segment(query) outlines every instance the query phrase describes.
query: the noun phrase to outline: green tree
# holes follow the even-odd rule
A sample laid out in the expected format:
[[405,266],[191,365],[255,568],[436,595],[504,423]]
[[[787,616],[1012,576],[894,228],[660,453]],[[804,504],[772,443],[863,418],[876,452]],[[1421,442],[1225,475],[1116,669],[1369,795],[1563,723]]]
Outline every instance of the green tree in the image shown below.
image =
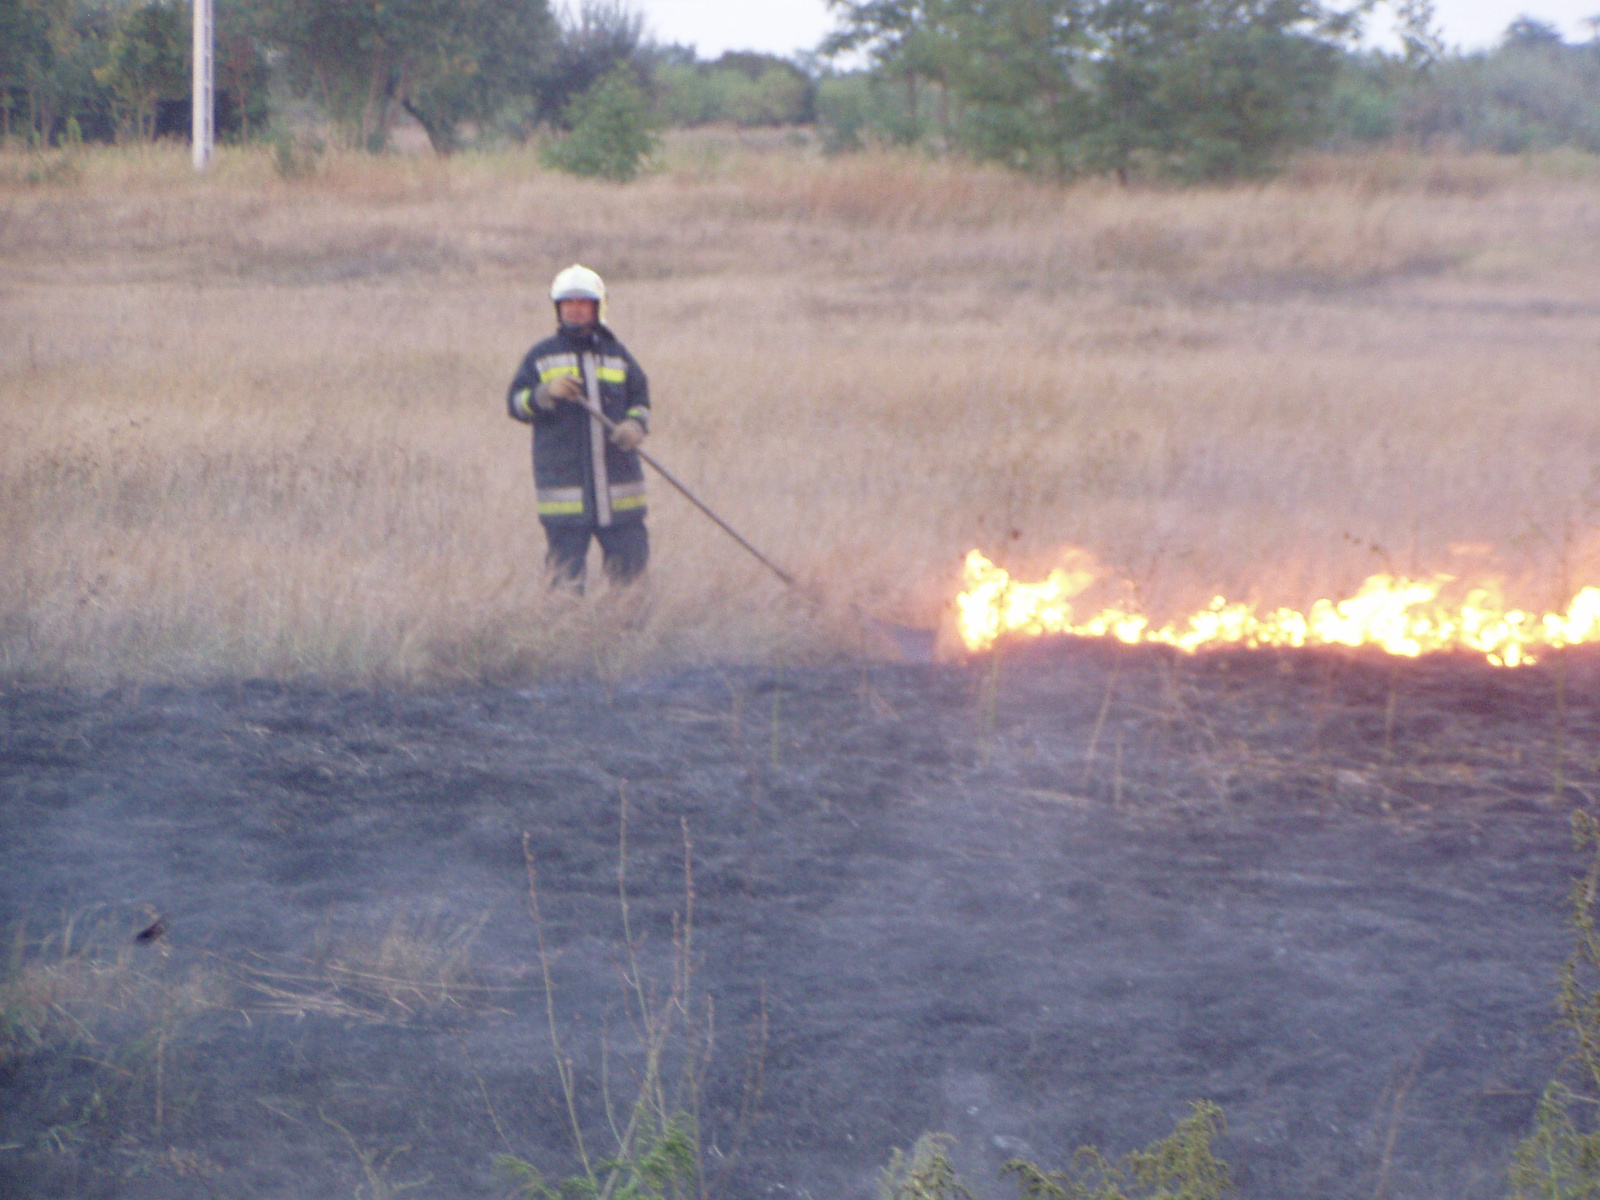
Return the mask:
[[1113,172],[1125,179],[1137,170],[1192,178],[1245,174],[1267,170],[1286,150],[1311,138],[1336,76],[1342,42],[1352,31],[1353,18],[1333,13],[1316,0],[832,0],[845,25],[824,45],[829,51],[864,50],[885,75],[902,73],[940,82],[957,110],[950,132],[969,152],[1037,173]]
[[1080,0],[963,0],[949,7],[949,28],[943,39],[953,63],[949,77],[959,104],[956,140],[974,155],[1032,173],[1061,177],[1085,169],[1094,127],[1094,90],[1086,74],[1091,69],[1093,49],[1087,12]]
[[1166,54],[1157,60],[1151,98],[1154,109],[1168,116],[1164,134],[1152,137],[1164,172],[1187,178],[1212,178],[1259,174],[1271,168],[1286,150],[1309,141],[1319,130],[1319,115],[1337,77],[1340,51],[1335,39],[1318,35],[1319,10],[1303,0],[1269,0],[1260,4],[1207,0],[1197,3]]
[[[922,130],[919,114],[919,82],[936,83],[943,97],[949,88],[949,75],[957,50],[951,39],[970,6],[955,0],[827,0],[829,8],[836,13],[841,26],[824,40],[820,51],[828,57],[864,51],[883,75],[899,80],[904,89],[908,125],[895,131],[901,140],[914,142]],[[941,134],[948,123],[948,111],[941,105]]]
[[48,16],[39,6],[27,0],[0,0],[0,134],[7,138],[12,135],[14,111],[25,105],[29,112],[29,123],[33,124],[37,81],[51,70],[54,58]]
[[729,52],[710,64],[676,60],[663,61],[654,69],[652,81],[656,112],[670,125],[692,126],[715,122],[729,122],[745,127],[797,124],[815,120],[817,84],[795,64],[774,56],[751,52]]
[[111,88],[132,119],[136,136],[145,139],[153,138],[157,105],[164,100],[183,99],[190,86],[189,45],[187,12],[175,5],[154,1],[125,9],[117,18],[107,50],[106,61],[95,73],[97,79]]
[[249,141],[253,131],[259,131],[266,123],[268,112],[268,91],[269,69],[259,44],[239,29],[236,22],[228,19],[230,14],[225,10],[218,15],[215,31],[214,57],[217,107],[216,122],[219,136],[228,128],[242,141]]
[[1438,141],[1508,153],[1565,145],[1600,153],[1600,41],[1567,46],[1551,28],[1524,19],[1514,22],[1495,51],[1441,60],[1425,76],[1400,92],[1398,127],[1414,141],[1424,144]]
[[621,66],[611,72],[571,103],[565,117],[572,131],[549,147],[545,154],[549,164],[574,175],[626,182],[636,177],[658,143],[652,128],[649,98],[630,67]]
[[556,29],[546,0],[256,0],[245,8],[251,33],[280,56],[290,88],[314,98],[345,130],[351,142],[373,150],[383,148],[398,109],[407,109],[421,122],[437,152],[448,153],[455,145],[460,125],[467,120],[486,120],[512,97],[532,95]]
[[569,130],[574,99],[592,90],[604,78],[626,64],[640,77],[649,77],[649,48],[645,43],[643,17],[628,6],[625,0],[581,0],[562,23],[548,62],[541,74],[539,114],[543,119]]
[[41,144],[63,134],[69,117],[107,137],[113,130],[110,91],[95,80],[93,70],[103,62],[105,42],[109,32],[109,16],[103,9],[87,7],[72,0],[0,0],[0,131],[7,136],[25,126]]
[[1402,43],[1402,61],[1409,70],[1418,73],[1426,73],[1445,56],[1445,46],[1441,29],[1437,25],[1435,7],[1432,0],[1393,0],[1396,29]]
[[500,0],[457,0],[456,27],[414,62],[400,89],[401,105],[423,126],[435,151],[444,155],[456,148],[459,128],[468,121],[483,123],[514,99],[535,97],[541,85],[541,72],[555,41],[555,23],[546,4]]

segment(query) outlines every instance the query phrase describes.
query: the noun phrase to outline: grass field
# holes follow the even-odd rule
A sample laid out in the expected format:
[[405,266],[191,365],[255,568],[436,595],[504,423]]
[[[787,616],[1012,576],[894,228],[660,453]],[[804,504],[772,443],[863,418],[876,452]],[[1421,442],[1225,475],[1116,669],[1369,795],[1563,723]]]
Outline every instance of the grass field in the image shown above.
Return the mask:
[[[1376,569],[1500,578],[1516,603],[1550,609],[1600,572],[1600,161],[1581,158],[1312,158],[1268,184],[1186,191],[1046,187],[970,167],[877,155],[823,162],[799,146],[701,137],[672,144],[666,171],[624,188],[543,173],[530,157],[328,158],[308,179],[280,180],[266,151],[224,151],[213,173],[196,180],[182,148],[98,151],[60,162],[0,156],[0,673],[80,682],[256,676],[432,683],[514,679],[557,670],[619,674],[690,661],[805,662],[871,648],[864,617],[946,626],[964,552],[977,546],[1022,574],[1041,573],[1081,546],[1158,618],[1199,608],[1215,592],[1276,605],[1346,594]],[[650,448],[807,587],[791,594],[662,485],[652,491],[655,557],[647,590],[575,601],[544,588],[524,429],[505,418],[503,390],[526,347],[549,329],[548,278],[576,259],[607,276],[614,326],[649,370],[657,415]]]

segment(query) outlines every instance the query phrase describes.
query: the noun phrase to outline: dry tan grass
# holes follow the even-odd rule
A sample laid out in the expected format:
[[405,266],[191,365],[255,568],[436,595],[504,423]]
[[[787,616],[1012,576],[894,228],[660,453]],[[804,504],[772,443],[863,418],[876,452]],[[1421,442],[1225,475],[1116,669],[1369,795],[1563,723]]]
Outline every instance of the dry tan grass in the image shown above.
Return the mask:
[[473,944],[487,918],[451,923],[428,917],[396,916],[381,932],[346,926],[321,930],[307,959],[270,962],[252,955],[236,962],[210,953],[180,955],[174,966],[166,942],[137,943],[125,925],[98,911],[70,916],[59,929],[35,940],[21,927],[13,929],[0,961],[0,1067],[40,1052],[114,1044],[150,1042],[206,1013],[324,1015],[368,1022],[403,1022],[423,1013],[451,1009],[481,1012],[493,1009],[510,989],[480,981],[472,955]]
[[35,941],[20,927],[13,929],[0,966],[0,1069],[38,1053],[71,1050],[126,1077],[136,1064],[107,1062],[106,1057],[147,1055],[153,1060],[162,1054],[169,1031],[201,1014],[229,1006],[231,986],[212,963],[171,970],[163,946],[134,944],[126,925],[99,911],[70,916],[59,929]]
[[[1213,592],[1301,606],[1383,567],[1504,574],[1514,600],[1544,607],[1588,569],[1600,432],[1600,175],[1591,159],[1309,159],[1273,185],[1182,191],[1042,187],[986,170],[881,155],[825,162],[798,147],[678,154],[675,168],[625,189],[548,175],[522,156],[403,160],[333,156],[309,180],[280,181],[263,153],[226,152],[212,176],[194,180],[179,149],[93,153],[65,172],[0,171],[0,672],[81,680],[259,675],[421,683],[517,678],[552,670],[623,672],[712,660],[805,661],[862,647],[862,614],[927,625],[945,620],[962,553],[976,545],[1023,571],[1044,571],[1069,542],[1093,551],[1160,616],[1202,605]],[[572,602],[544,589],[524,430],[504,417],[503,388],[526,346],[549,328],[545,281],[574,258],[600,269],[614,287],[613,322],[650,371],[659,416],[650,448],[808,586],[809,596],[790,595],[663,486],[653,488],[655,557],[647,594]]]

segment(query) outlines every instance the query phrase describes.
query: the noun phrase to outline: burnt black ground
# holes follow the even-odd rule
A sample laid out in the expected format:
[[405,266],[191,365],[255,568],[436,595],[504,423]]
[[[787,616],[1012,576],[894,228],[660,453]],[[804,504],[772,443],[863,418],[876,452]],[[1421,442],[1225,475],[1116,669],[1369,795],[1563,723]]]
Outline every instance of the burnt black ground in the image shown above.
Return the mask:
[[[588,1120],[596,1122],[603,1043],[614,1080],[637,1060],[622,1012],[617,877],[620,795],[628,796],[632,917],[649,969],[665,978],[675,915],[685,911],[682,828],[693,838],[695,989],[715,1002],[716,1043],[702,1113],[718,1195],[865,1198],[890,1150],[931,1129],[953,1133],[971,1182],[997,1196],[996,1167],[1016,1153],[1059,1165],[1084,1141],[1119,1153],[1167,1132],[1196,1097],[1221,1103],[1231,1127],[1219,1146],[1246,1197],[1493,1197],[1564,1045],[1554,1021],[1555,974],[1569,944],[1564,897],[1580,861],[1570,844],[1569,814],[1595,794],[1599,681],[1592,657],[1508,673],[1456,658],[1403,662],[1308,654],[1173,655],[1070,643],[1015,649],[995,665],[696,671],[647,680],[424,694],[351,692],[262,683],[81,693],[16,686],[0,694],[0,923],[33,946],[71,917],[160,995],[209,979],[209,1006],[162,1017],[146,996],[85,1019],[81,1036],[13,1049],[0,1068],[0,1196],[337,1198],[426,1178],[409,1197],[500,1197],[490,1160],[508,1147],[554,1176],[574,1168],[549,1041],[521,843],[529,833],[565,1039]],[[394,930],[438,943],[482,921],[447,1005],[329,973]],[[166,937],[134,946],[148,907],[165,917]]]

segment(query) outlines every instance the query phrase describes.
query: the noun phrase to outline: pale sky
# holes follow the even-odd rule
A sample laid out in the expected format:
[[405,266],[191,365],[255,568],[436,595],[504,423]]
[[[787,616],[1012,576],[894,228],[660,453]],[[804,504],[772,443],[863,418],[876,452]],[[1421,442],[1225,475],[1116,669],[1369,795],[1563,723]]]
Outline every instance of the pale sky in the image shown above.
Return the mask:
[[[660,41],[696,45],[701,58],[712,58],[729,49],[753,49],[783,55],[813,48],[834,25],[824,0],[630,0],[633,7],[644,14],[653,36]],[[1493,43],[1516,16],[1526,14],[1556,26],[1570,42],[1587,40],[1591,32],[1582,19],[1600,14],[1600,0],[1434,0],[1447,43],[1467,49],[1483,48]],[[1374,35],[1380,33],[1384,24],[1380,13],[1371,22]]]

